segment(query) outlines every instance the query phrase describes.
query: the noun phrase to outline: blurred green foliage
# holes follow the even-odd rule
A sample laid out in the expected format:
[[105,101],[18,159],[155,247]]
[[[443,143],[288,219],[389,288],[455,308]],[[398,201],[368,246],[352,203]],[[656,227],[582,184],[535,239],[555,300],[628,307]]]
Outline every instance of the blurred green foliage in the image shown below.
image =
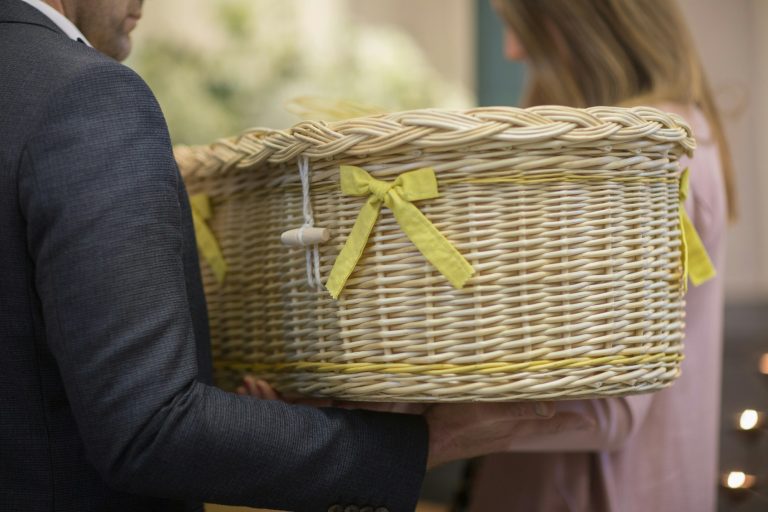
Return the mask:
[[438,76],[413,40],[405,33],[389,28],[354,24],[347,21],[344,0],[313,0],[312,4],[298,0],[165,0],[146,4],[144,17],[135,35],[134,51],[128,62],[147,82],[155,93],[165,113],[174,143],[194,144],[205,143],[256,126],[284,129],[298,121],[297,117],[286,110],[286,103],[300,96],[322,97],[331,100],[350,100],[391,110],[431,107],[467,107],[471,102],[471,96]]

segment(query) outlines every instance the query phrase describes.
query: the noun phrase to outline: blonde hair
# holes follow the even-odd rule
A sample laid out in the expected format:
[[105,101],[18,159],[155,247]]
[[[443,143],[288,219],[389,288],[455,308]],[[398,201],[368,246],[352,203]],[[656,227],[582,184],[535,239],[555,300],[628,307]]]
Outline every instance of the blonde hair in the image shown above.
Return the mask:
[[708,121],[719,148],[730,217],[735,218],[735,194],[731,156],[716,107],[700,61],[676,1],[667,0],[493,0],[497,9],[526,52],[530,75],[523,101],[524,105],[557,104],[574,106],[655,104],[669,102],[700,109]]

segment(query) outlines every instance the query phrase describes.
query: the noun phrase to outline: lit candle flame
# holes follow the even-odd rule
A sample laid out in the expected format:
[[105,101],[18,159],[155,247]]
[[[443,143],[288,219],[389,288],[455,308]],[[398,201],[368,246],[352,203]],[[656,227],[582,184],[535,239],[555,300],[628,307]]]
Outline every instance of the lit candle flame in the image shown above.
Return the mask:
[[739,426],[741,430],[751,430],[755,428],[758,424],[759,420],[759,415],[757,411],[753,409],[746,409],[741,413],[739,421]]
[[733,471],[728,474],[727,481],[727,486],[730,488],[735,489],[743,487],[746,481],[746,476],[744,472],[738,471]]
[[768,353],[766,353],[762,355],[760,360],[759,369],[762,374],[768,375]]

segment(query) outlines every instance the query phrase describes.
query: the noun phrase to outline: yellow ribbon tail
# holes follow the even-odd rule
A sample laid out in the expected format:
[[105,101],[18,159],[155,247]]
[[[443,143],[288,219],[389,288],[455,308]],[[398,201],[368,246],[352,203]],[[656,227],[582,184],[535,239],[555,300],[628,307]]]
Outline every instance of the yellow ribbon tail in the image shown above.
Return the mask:
[[694,287],[703,284],[716,276],[716,270],[696,229],[685,209],[684,204],[688,196],[690,184],[689,169],[687,168],[681,173],[680,184],[680,204],[679,211],[681,235],[682,267],[683,290],[687,291],[688,280],[689,276]]
[[473,267],[463,256],[436,228],[415,205],[402,199],[397,193],[389,195],[390,204],[396,219],[403,231],[430,263],[457,289],[462,289],[474,272]]
[[210,218],[212,214],[209,197],[204,194],[197,194],[190,197],[190,202],[198,250],[210,267],[218,283],[223,283],[227,270],[227,265],[215,236],[205,221]]
[[346,283],[362,255],[371,232],[377,220],[381,206],[381,201],[374,196],[370,196],[361,210],[349,235],[342,250],[336,260],[326,283],[326,288],[334,299],[338,298]]
[[687,213],[683,209],[681,217],[684,254],[684,273],[683,278],[686,285],[688,276],[694,286],[698,286],[708,281],[716,276],[716,271],[703,243],[696,230],[693,223]]

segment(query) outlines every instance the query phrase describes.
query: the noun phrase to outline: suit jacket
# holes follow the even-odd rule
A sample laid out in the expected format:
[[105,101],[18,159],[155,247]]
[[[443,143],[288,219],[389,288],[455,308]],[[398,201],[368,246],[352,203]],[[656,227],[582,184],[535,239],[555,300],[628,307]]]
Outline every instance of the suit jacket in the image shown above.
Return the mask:
[[199,510],[203,501],[302,511],[342,510],[346,505],[404,511],[414,508],[424,469],[428,434],[422,417],[311,408],[229,394],[209,385],[211,371],[208,328],[189,205],[175,162],[164,118],[150,90],[134,72],[83,44],[68,39],[47,17],[18,0],[0,0],[0,351],[3,355],[0,377],[0,511],[100,511]]

